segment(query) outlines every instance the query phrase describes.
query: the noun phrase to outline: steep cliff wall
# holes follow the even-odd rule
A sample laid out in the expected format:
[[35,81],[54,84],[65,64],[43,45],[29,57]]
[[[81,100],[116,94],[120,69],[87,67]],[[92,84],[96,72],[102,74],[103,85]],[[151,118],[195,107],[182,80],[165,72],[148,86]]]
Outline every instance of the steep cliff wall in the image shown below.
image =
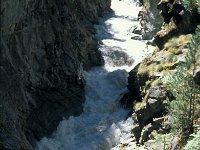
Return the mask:
[[7,0],[1,2],[1,31],[0,54],[0,149],[7,150],[29,150],[33,148],[36,141],[42,137],[50,135],[57,125],[63,116],[68,117],[71,115],[77,115],[81,113],[84,100],[84,80],[82,74],[84,69],[88,69],[93,66],[103,64],[103,60],[100,54],[97,50],[97,42],[94,37],[95,30],[93,26],[97,22],[98,18],[110,10],[110,0],[43,0],[39,1],[29,0]]
[[155,1],[149,0],[145,0],[143,6],[144,4],[143,9],[138,16],[142,27],[142,33],[143,39],[147,39],[148,40],[152,39],[157,32],[160,31],[161,27],[163,23],[163,20],[160,14],[158,9],[156,9],[157,7],[157,5],[160,0],[153,0]]
[[[137,143],[144,144],[146,148],[144,149],[164,149],[171,146],[178,145],[180,141],[176,143],[171,138],[167,138],[163,136],[165,140],[163,142],[160,135],[158,142],[155,134],[163,134],[170,133],[170,118],[172,118],[171,113],[168,108],[170,102],[176,98],[172,91],[166,83],[178,69],[180,65],[190,61],[187,57],[194,57],[195,67],[187,68],[193,77],[194,75],[194,81],[193,85],[197,86],[200,82],[199,81],[200,63],[200,52],[198,47],[193,46],[193,52],[190,52],[189,43],[197,43],[193,45],[198,45],[198,40],[194,41],[191,34],[193,34],[195,30],[200,23],[200,15],[195,9],[190,12],[186,10],[182,4],[176,3],[170,4],[170,1],[160,0],[159,3],[159,9],[161,10],[161,14],[165,23],[162,27],[162,30],[156,33],[154,42],[157,46],[152,54],[147,57],[131,71],[129,72],[128,85],[129,93],[125,94],[121,101],[124,106],[133,108],[133,112],[132,117],[134,121],[134,127],[131,129]],[[195,113],[199,114],[199,105],[196,101],[194,114]],[[163,148],[159,146],[159,140],[166,144]],[[151,20],[151,21],[162,23],[160,19],[156,17],[156,20]],[[152,7],[156,7],[155,1],[152,1]],[[149,12],[157,12],[151,8]],[[181,79],[188,80],[188,76]],[[173,143],[167,144],[167,140]],[[179,77],[176,76],[178,82]],[[178,83],[176,81],[172,84]],[[197,93],[190,93],[198,95]],[[145,141],[150,140],[149,143]],[[192,75],[193,70],[195,73]],[[188,87],[190,84],[186,84]],[[156,24],[159,26],[159,23]],[[171,6],[171,8],[167,7]]]

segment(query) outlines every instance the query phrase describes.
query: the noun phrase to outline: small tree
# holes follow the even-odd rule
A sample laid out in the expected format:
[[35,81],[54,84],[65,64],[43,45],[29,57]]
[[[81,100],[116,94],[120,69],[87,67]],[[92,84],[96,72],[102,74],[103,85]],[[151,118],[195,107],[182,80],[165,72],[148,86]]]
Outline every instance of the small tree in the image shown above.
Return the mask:
[[177,71],[174,75],[170,77],[168,82],[168,86],[170,90],[175,97],[175,100],[171,101],[169,105],[169,112],[170,112],[172,116],[172,121],[171,127],[180,133],[183,133],[187,135],[189,135],[189,133],[192,133],[194,116],[195,112],[195,105],[199,95],[200,91],[200,87],[196,85],[193,78],[195,73],[197,60],[197,51],[199,51],[200,35],[200,31],[199,27],[196,31],[195,35],[193,35],[191,42],[188,46],[188,52],[186,56],[186,61],[181,63],[177,66]]

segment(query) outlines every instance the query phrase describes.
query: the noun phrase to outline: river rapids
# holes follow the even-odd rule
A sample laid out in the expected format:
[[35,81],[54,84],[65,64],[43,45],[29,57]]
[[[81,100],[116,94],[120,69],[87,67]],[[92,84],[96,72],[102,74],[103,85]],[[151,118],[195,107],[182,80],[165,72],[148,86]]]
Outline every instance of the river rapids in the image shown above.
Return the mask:
[[128,72],[144,59],[153,49],[153,47],[146,47],[145,41],[132,39],[130,38],[136,35],[132,32],[134,26],[139,26],[139,22],[137,20],[138,13],[142,8],[137,6],[135,0],[112,0],[111,8],[114,11],[98,21],[100,22],[96,26],[97,32],[96,37],[99,41],[99,49],[101,52],[105,61],[105,65],[102,67],[96,67],[85,73],[86,86],[85,89],[86,93],[85,96],[86,100],[84,106],[84,111],[80,116],[76,117],[72,116],[66,120],[64,116],[51,138],[44,137],[37,145],[36,150],[110,150],[118,144],[123,142],[130,138],[131,134],[130,133],[131,128],[134,123],[132,119],[127,117],[129,110],[124,109],[119,103],[120,99],[127,90],[127,87],[126,89]]

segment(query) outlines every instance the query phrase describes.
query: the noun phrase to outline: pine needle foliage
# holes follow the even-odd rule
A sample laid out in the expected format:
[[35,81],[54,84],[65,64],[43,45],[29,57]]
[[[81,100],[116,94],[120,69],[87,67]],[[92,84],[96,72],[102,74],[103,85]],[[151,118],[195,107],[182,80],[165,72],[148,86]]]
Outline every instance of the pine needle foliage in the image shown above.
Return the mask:
[[177,132],[184,135],[188,135],[192,132],[194,116],[195,116],[196,108],[195,106],[199,98],[200,88],[199,86],[195,84],[194,79],[193,77],[196,69],[197,57],[197,52],[200,51],[199,42],[200,44],[200,27],[198,27],[195,34],[193,36],[191,42],[188,46],[188,53],[187,53],[185,62],[180,63],[177,67],[177,71],[174,75],[169,78],[168,82],[168,86],[175,98],[175,100],[171,101],[169,105],[169,113],[170,111],[172,117],[171,122],[171,127]]
[[200,11],[200,0],[182,0],[183,3],[186,8],[191,11],[191,10],[195,9],[199,9],[199,13]]

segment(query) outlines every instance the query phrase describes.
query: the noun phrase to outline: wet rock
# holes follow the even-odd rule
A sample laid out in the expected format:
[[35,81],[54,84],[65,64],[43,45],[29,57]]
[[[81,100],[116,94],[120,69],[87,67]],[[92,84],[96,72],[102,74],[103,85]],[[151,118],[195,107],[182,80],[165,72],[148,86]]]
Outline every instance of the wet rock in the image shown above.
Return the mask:
[[163,134],[167,132],[162,131],[162,132],[159,130],[164,130],[163,128],[163,124],[166,119],[165,115],[164,117],[155,118],[149,123],[145,125],[141,125],[140,123],[135,124],[132,129],[132,132],[135,137],[135,138],[137,142],[138,143],[143,144],[148,140],[150,139],[153,133],[153,131],[158,131],[159,133],[163,133]]
[[153,39],[146,42],[146,44],[154,46],[156,46],[154,41],[154,37]]
[[132,106],[133,102],[136,101],[140,101],[142,98],[141,88],[145,83],[148,79],[148,77],[145,73],[143,76],[138,77],[137,72],[140,64],[139,63],[136,67],[129,72],[128,80],[128,84],[127,87],[129,91],[129,92],[125,94],[121,100],[121,104],[126,107],[128,107]]
[[132,33],[137,34],[139,34],[140,36],[141,32],[141,27],[137,26],[134,26],[133,29]]
[[136,6],[140,7],[143,6],[144,2],[143,0],[139,0],[136,4]]
[[142,40],[141,36],[135,36],[131,37],[131,39],[136,40]]
[[104,54],[104,56],[108,56],[104,59],[108,60],[106,61],[111,63],[109,64],[112,66],[120,66],[127,65],[129,66],[133,64],[134,63],[134,59],[132,57],[128,56],[129,55],[125,52],[117,50],[114,50],[116,47],[113,47],[113,50],[110,51],[106,51]]

